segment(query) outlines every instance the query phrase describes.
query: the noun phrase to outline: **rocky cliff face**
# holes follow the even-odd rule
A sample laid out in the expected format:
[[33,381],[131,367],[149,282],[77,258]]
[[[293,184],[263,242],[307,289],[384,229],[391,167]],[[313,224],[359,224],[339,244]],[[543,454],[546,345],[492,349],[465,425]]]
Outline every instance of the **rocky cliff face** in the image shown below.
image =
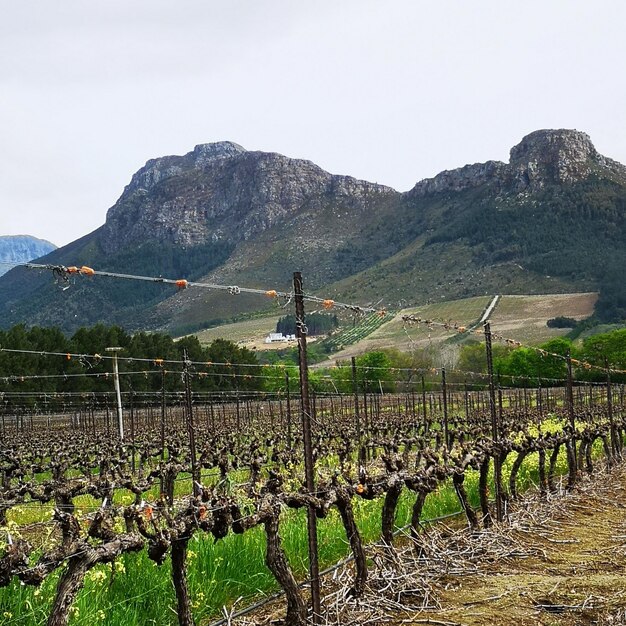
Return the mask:
[[43,256],[56,249],[55,245],[47,241],[26,235],[20,235],[16,236],[0,236],[0,276],[10,269],[11,265],[26,262]]
[[558,130],[538,130],[524,137],[521,142],[510,150],[510,160],[508,164],[497,161],[468,165],[454,170],[442,172],[433,178],[418,182],[410,193],[415,196],[446,192],[456,192],[489,184],[498,190],[506,188],[520,193],[539,190],[550,184],[570,184],[587,179],[592,173],[602,169],[605,173],[626,181],[626,166],[601,155],[597,152],[588,135],[580,131],[562,129]]
[[[357,220],[386,198],[401,195],[390,188],[345,176],[331,175],[310,161],[289,158],[276,153],[250,152],[231,141],[199,145],[184,156],[168,156],[151,160],[134,175],[118,201],[108,212],[106,222],[99,236],[101,249],[110,255],[138,241],[161,241],[189,247],[209,242],[226,241],[234,244],[254,239],[266,231],[294,226],[303,213],[314,215],[330,205],[340,207],[335,217]],[[413,199],[441,193],[454,193],[483,186],[493,189],[495,193],[527,193],[541,190],[547,185],[568,185],[585,179],[600,169],[604,174],[626,181],[626,167],[599,154],[587,134],[574,130],[539,130],[528,135],[511,150],[509,163],[491,161],[442,172],[433,178],[420,181],[405,197]],[[307,221],[314,227],[315,219]]]
[[248,240],[269,229],[292,220],[303,210],[310,211],[327,203],[350,204],[356,212],[365,210],[368,200],[395,192],[389,188],[345,176],[333,176],[309,161],[288,158],[274,153],[248,152],[233,142],[198,145],[193,151],[183,156],[170,156],[150,161],[134,175],[118,201],[109,211],[101,236],[102,248],[108,252],[114,252],[134,241],[156,240],[173,242],[185,246],[192,246],[209,241],[227,240],[235,242]]

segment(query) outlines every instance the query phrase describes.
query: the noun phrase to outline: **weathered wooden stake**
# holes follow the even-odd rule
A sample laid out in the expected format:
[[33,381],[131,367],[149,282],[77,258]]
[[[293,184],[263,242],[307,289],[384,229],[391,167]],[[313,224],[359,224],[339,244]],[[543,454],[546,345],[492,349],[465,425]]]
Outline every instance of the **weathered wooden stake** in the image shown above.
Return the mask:
[[[493,364],[492,341],[490,326],[488,321],[484,326],[489,386],[489,392],[490,408],[492,428],[492,438],[494,443],[497,444],[499,440],[499,431],[496,407],[496,398],[493,371]],[[495,493],[496,517],[498,521],[502,521],[503,515],[501,484],[501,463],[500,454],[497,450],[494,454],[494,473]]]
[[191,460],[192,486],[192,492],[194,496],[199,495],[200,491],[199,482],[200,484],[200,475],[198,471],[197,464],[195,438],[195,432],[193,418],[193,407],[189,373],[189,361],[186,349],[184,351],[184,373],[185,395],[187,420],[187,424],[189,439]]
[[610,444],[612,455],[615,456],[618,454],[615,429],[613,414],[613,408],[612,393],[610,369],[609,367],[608,358],[605,358],[605,362],[607,386],[607,409],[610,427]]
[[[287,431],[287,445],[290,450],[292,446],[292,418],[291,411],[290,388],[290,383],[289,374],[287,370],[285,370],[285,377],[286,399],[286,409]],[[282,402],[281,405],[282,408]]]
[[450,443],[449,433],[448,416],[448,402],[447,395],[446,374],[445,369],[443,366],[441,370],[442,384],[443,410],[443,418],[444,434],[445,446],[449,449],[451,448]]
[[572,441],[571,445],[572,451],[572,466],[570,470],[570,477],[573,483],[575,481],[578,469],[577,464],[576,437],[575,439],[576,432],[574,408],[573,381],[572,366],[571,353],[569,349],[566,356],[567,366],[567,381],[566,396],[569,420],[572,433]]
[[359,465],[363,465],[365,462],[365,457],[363,443],[360,420],[360,414],[358,392],[358,387],[356,365],[355,357],[351,357],[352,379],[354,402],[354,408],[355,422],[357,433],[358,457]]
[[[306,489],[311,494],[315,493],[314,464],[312,445],[311,414],[308,372],[305,315],[302,278],[300,272],[295,272],[293,278],[296,324],[296,337],[298,342],[300,387],[305,463]],[[309,558],[309,571],[311,584],[312,618],[312,624],[320,624],[321,618],[321,604],[317,534],[317,520],[314,506],[307,507]]]

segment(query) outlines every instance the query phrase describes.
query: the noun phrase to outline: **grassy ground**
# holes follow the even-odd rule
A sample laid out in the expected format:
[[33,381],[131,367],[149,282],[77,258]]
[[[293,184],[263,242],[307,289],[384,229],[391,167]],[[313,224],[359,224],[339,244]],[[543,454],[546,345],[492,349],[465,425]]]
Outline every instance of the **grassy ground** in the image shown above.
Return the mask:
[[591,316],[597,297],[597,293],[576,293],[574,294],[559,294],[535,296],[502,296],[491,317],[491,326],[493,331],[503,334],[509,338],[529,344],[538,344],[566,333],[570,329],[547,328],[547,320],[562,316],[580,320]]
[[[91,626],[95,623],[135,626],[176,624],[175,599],[171,581],[169,559],[159,568],[143,553],[125,555],[114,564],[99,566],[90,572],[73,610],[71,626]],[[230,606],[242,597],[250,599],[277,590],[277,585],[264,563],[265,551],[265,536],[261,527],[240,535],[229,534],[225,539],[216,542],[209,536],[198,534],[190,541],[188,566],[189,584],[195,616],[199,624],[209,623],[220,611],[223,606]],[[14,581],[9,587],[0,590],[0,623],[4,625],[37,626],[45,623],[58,578],[56,573],[47,578],[41,588],[25,587]],[[305,511],[286,510],[281,521],[281,538],[292,567],[298,578],[306,578],[308,567]],[[321,568],[333,564],[350,553],[338,512],[333,509],[327,518],[319,521],[318,532]],[[379,539],[382,502],[381,497],[375,501],[357,499],[354,506],[358,525],[364,540],[368,543]],[[459,504],[452,486],[448,482],[426,498],[422,519],[430,519],[458,511]],[[537,455],[531,455],[525,460],[519,475],[519,489],[528,488],[537,482]],[[405,489],[402,493],[396,515],[396,527],[403,527],[409,523],[415,495]],[[478,506],[478,472],[467,472],[466,487],[473,505]],[[506,483],[514,455],[511,455],[503,469],[503,478]],[[559,461],[559,472],[567,470],[563,454]],[[13,511],[14,523],[25,512]]]
[[[73,610],[71,623],[75,626],[97,623],[133,626],[176,624],[175,599],[170,577],[170,559],[159,568],[143,553],[125,555],[113,565],[98,566],[90,572]],[[265,564],[265,536],[262,528],[258,527],[241,535],[231,534],[216,543],[211,537],[200,534],[195,535],[189,545],[188,566],[189,585],[196,619],[200,623],[207,623],[219,613],[222,607],[232,605],[240,597],[248,598],[278,590],[277,584]],[[0,590],[0,624],[33,626],[45,623],[58,578],[56,573],[47,578],[40,588],[25,587],[15,581],[7,588]],[[308,570],[306,522],[305,511],[287,510],[282,517],[280,533],[294,573],[300,578],[305,578]],[[321,567],[328,567],[348,554],[347,540],[337,511],[332,510],[327,518],[319,522],[318,534]],[[359,499],[355,504],[355,513],[364,541],[371,542],[379,537],[382,500],[368,501]],[[435,517],[459,509],[453,489],[448,484],[428,499],[424,512],[424,517]],[[405,524],[409,519],[414,496],[405,491],[398,508],[398,524]]]
[[[200,331],[195,334],[202,344],[209,344],[214,340],[220,338],[224,338],[248,348],[255,346],[266,346],[263,342],[265,337],[271,332],[275,332],[277,322],[281,315],[276,315],[253,319],[220,326]],[[278,347],[284,347],[283,344]]]
[[405,352],[410,352],[416,348],[426,348],[456,334],[440,326],[414,325],[408,325],[402,320],[402,316],[411,315],[425,319],[430,319],[442,322],[453,321],[467,325],[478,320],[491,300],[490,296],[482,296],[468,299],[432,304],[402,310],[388,322],[362,340],[332,355],[328,362],[317,363],[317,367],[332,364],[337,360],[344,360],[366,352],[383,348],[395,348]]

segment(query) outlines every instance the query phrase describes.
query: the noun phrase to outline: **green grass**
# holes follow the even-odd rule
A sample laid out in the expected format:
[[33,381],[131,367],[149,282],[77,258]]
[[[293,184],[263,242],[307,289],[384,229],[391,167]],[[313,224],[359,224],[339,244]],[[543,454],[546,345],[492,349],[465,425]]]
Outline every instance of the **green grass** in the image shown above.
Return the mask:
[[[125,626],[140,626],[146,624],[175,624],[175,596],[171,582],[169,559],[159,568],[142,553],[125,555],[113,565],[98,566],[91,571],[75,605],[70,624],[75,626],[103,623]],[[277,590],[277,584],[265,564],[265,534],[260,526],[241,535],[229,534],[225,539],[215,542],[212,537],[201,534],[194,535],[189,545],[188,574],[190,591],[195,617],[200,624],[216,616],[224,605],[230,605],[241,596],[250,598]],[[1,623],[34,626],[44,623],[50,608],[59,574],[58,570],[47,578],[40,589],[25,587],[15,580],[0,593],[0,617],[4,612],[12,614]],[[283,513],[280,531],[282,542],[296,576],[301,579],[307,576],[308,566],[306,510],[288,510]],[[322,568],[328,567],[349,554],[349,546],[338,512],[333,508],[326,519],[318,520],[318,535],[320,564]],[[355,516],[364,541],[371,542],[380,537],[380,524],[383,499],[369,501],[358,498],[354,503]],[[424,518],[435,517],[459,509],[453,489],[448,484],[426,499]],[[397,511],[397,526],[408,524],[415,495],[404,489]]]
[[226,338],[236,343],[262,343],[266,336],[271,332],[275,332],[276,326],[281,314],[268,315],[268,316],[255,318],[218,326],[214,328],[206,329],[195,333],[199,340],[203,344],[209,344],[216,339],[221,338]]
[[394,314],[388,311],[387,315],[382,315],[378,313],[373,313],[364,318],[357,324],[352,327],[348,327],[321,342],[322,347],[329,352],[340,350],[345,346],[355,343],[362,340],[389,321]]
[[[144,552],[124,555],[113,565],[98,566],[91,571],[75,605],[70,622],[74,626],[104,623],[122,626],[165,625],[176,623],[176,601],[170,577],[170,560],[158,568]],[[241,535],[230,534],[216,543],[210,535],[196,534],[189,543],[188,579],[194,614],[198,624],[207,623],[218,614],[223,606],[230,606],[243,596],[242,606],[253,598],[278,590],[277,584],[265,564],[265,535],[262,527],[257,527]],[[7,625],[37,626],[45,623],[50,608],[59,574],[58,570],[46,579],[39,590],[23,586],[15,580],[0,592],[0,623]],[[294,572],[299,579],[307,578],[308,566],[306,510],[287,510],[282,514],[280,532],[282,543]],[[350,554],[349,546],[338,512],[333,507],[326,519],[318,520],[318,536],[320,564],[323,569]],[[383,498],[372,501],[356,498],[353,503],[356,519],[364,541],[368,543],[379,539]],[[459,510],[460,506],[450,480],[426,497],[421,520],[433,519]],[[518,474],[518,492],[538,484],[538,455],[534,452],[526,458]],[[410,521],[415,494],[404,488],[400,497],[396,513],[396,528],[406,526]],[[465,485],[472,506],[478,507],[478,471],[467,471]],[[503,484],[506,491],[515,454],[511,453],[503,466]],[[568,472],[564,447],[559,456],[557,467],[558,475]],[[601,442],[597,441],[593,456],[602,456]]]

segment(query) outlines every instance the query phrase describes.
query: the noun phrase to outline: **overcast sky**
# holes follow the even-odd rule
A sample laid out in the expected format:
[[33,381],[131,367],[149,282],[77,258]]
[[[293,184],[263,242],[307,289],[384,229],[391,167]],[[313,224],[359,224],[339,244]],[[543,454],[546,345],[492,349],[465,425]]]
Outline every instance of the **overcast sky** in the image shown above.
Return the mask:
[[508,150],[526,134],[540,128],[575,128],[587,132],[600,152],[626,164],[626,2],[622,0],[472,0],[317,0],[313,2],[289,0],[0,0],[0,234],[30,234],[63,245],[99,227],[132,175],[148,158],[189,152],[198,143],[232,140],[251,150],[271,151],[311,160],[330,172],[351,175],[404,190],[440,171],[490,159],[508,160]]

